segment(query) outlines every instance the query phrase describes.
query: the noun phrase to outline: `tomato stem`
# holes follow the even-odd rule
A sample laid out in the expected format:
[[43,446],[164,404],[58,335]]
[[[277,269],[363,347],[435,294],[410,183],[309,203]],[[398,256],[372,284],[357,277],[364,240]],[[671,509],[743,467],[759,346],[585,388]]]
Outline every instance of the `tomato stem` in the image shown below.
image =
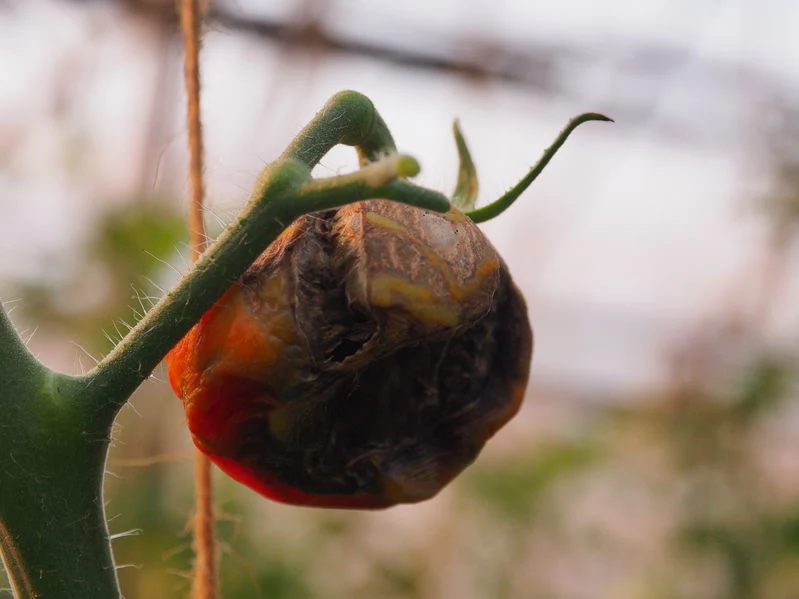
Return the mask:
[[396,147],[390,131],[371,101],[364,95],[349,89],[335,94],[304,129],[298,134],[281,156],[280,160],[295,159],[305,163],[311,170],[326,153],[339,144],[354,146],[357,150],[361,166],[396,153]]
[[333,177],[309,180],[296,191],[296,206],[302,206],[304,211],[316,211],[338,207],[345,203],[350,203],[355,198],[359,199],[380,198],[389,199],[438,212],[446,212],[450,207],[449,200],[441,193],[415,185],[401,178],[407,176],[412,176],[419,172],[419,166],[415,159],[405,155],[396,154],[372,163],[353,173]]

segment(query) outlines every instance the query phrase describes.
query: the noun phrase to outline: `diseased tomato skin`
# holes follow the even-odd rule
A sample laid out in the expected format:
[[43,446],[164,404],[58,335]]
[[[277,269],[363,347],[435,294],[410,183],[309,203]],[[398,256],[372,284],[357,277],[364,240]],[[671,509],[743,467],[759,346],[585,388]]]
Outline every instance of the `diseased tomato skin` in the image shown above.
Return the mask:
[[290,504],[334,508],[374,509],[431,498],[474,460],[485,442],[519,410],[526,386],[532,349],[532,336],[524,302],[498,255],[470,220],[455,210],[443,216],[385,201],[372,201],[298,220],[279,237],[236,285],[229,289],[167,356],[170,383],[183,402],[195,445],[227,474],[267,497]]

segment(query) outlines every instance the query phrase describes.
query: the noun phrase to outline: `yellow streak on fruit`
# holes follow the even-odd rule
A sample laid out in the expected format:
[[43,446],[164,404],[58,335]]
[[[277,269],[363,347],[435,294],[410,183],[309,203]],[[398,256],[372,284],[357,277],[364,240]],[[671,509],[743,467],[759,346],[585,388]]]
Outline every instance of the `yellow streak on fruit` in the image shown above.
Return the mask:
[[399,277],[388,275],[382,275],[374,278],[371,282],[371,288],[370,299],[374,306],[387,308],[395,307],[399,299],[403,308],[417,319],[424,322],[450,327],[458,324],[459,311],[444,304],[436,298],[430,289],[422,285],[414,285]]
[[366,219],[375,225],[389,230],[406,234],[411,235],[409,230],[401,224],[394,220],[379,214],[372,212],[366,213]]
[[454,222],[465,222],[471,220],[464,213],[456,208],[452,207],[448,213],[446,213],[449,219]]
[[[443,258],[432,248],[420,239],[399,222],[379,214],[368,212],[365,218],[374,225],[392,231],[405,234],[420,251],[431,265],[445,278],[452,301],[459,302],[467,298],[481,287],[485,278],[497,271],[500,266],[499,261],[495,259],[486,259],[479,265],[472,281],[465,285],[460,285],[453,273],[448,262]],[[407,283],[407,287],[413,290],[407,295],[415,300],[420,300],[419,291],[424,287]],[[462,221],[465,217],[461,212],[452,212],[445,215],[453,221]],[[372,294],[376,305],[388,308],[391,304],[379,303],[375,292],[374,282]],[[428,293],[428,301],[435,301],[433,293]],[[442,321],[432,321],[451,326]],[[385,276],[392,279],[397,278]]]

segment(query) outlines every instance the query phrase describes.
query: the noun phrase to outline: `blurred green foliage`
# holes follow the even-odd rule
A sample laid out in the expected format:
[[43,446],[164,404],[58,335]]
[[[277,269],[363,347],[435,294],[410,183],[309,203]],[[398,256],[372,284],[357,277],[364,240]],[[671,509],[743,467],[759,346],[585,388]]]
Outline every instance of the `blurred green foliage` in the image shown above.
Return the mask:
[[598,442],[585,439],[574,441],[566,440],[539,448],[533,453],[521,454],[491,468],[475,467],[472,475],[468,477],[472,492],[494,510],[499,518],[526,524],[538,510],[540,502],[544,500],[551,491],[554,484],[566,477],[577,476],[596,462],[601,456],[601,450]]

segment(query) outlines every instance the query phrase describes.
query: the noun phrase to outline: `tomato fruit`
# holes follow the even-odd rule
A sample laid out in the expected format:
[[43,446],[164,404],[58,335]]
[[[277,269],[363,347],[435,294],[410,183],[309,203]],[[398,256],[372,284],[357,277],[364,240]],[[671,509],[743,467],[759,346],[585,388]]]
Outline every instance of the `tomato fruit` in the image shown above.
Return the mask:
[[476,225],[455,207],[444,215],[384,200],[369,200],[334,210],[307,215],[295,221],[201,319],[167,356],[170,382],[183,403],[195,445],[226,473],[269,498],[292,504],[344,508],[379,508],[431,498],[476,458],[487,440],[518,411],[526,389],[533,342],[524,299],[514,284],[503,261]]

